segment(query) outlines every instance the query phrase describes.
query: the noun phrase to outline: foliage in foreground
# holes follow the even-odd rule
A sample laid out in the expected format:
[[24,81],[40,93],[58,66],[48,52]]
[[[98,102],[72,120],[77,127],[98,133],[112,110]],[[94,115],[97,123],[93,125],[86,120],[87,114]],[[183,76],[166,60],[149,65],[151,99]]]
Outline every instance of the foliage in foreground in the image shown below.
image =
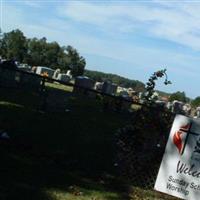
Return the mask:
[[192,102],[192,106],[194,107],[196,107],[200,106],[200,96],[196,97]]
[[164,84],[169,84],[171,83],[167,78],[166,70],[160,70],[160,71],[153,73],[146,85],[145,102],[141,109],[136,112],[132,119],[130,124],[119,130],[117,134],[117,150],[116,154],[117,156],[116,161],[120,175],[131,181],[132,184],[139,187],[148,189],[152,189],[156,179],[157,174],[161,161],[164,151],[168,136],[174,116],[163,107],[156,104],[152,96],[155,90],[154,89],[156,85],[156,80],[165,76]]
[[119,173],[124,176],[138,186],[145,188],[152,188],[161,162],[162,156],[164,152],[166,142],[168,138],[169,133],[174,116],[170,113],[163,110],[159,108],[151,107],[144,107],[140,110],[138,110],[137,114],[132,118],[132,124],[125,127],[119,130],[117,134],[117,161],[119,168]]

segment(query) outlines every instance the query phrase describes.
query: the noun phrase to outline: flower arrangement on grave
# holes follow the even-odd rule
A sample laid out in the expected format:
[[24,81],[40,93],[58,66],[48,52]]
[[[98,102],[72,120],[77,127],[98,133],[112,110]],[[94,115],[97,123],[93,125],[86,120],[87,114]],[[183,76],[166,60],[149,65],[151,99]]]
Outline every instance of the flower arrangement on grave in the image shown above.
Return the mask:
[[40,75],[44,77],[49,77],[49,76],[48,72],[44,72]]

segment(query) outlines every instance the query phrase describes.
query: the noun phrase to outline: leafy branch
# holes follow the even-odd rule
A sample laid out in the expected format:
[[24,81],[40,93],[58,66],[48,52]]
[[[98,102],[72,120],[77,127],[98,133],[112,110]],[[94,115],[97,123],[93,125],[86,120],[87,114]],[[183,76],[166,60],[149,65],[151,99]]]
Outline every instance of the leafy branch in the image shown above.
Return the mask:
[[147,104],[149,104],[153,103],[154,99],[152,97],[155,91],[156,81],[157,80],[160,78],[166,77],[165,78],[164,84],[166,85],[171,84],[171,81],[168,80],[168,77],[166,71],[168,70],[164,69],[164,70],[160,70],[156,72],[153,73],[150,77],[147,83],[146,84],[146,88],[145,86],[146,92],[144,97],[145,99]]

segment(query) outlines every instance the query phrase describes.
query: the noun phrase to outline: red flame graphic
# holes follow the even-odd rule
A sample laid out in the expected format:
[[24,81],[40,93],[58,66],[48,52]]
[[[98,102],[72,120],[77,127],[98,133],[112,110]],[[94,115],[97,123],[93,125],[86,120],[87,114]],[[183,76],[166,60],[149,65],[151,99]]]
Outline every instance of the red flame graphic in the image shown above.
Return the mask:
[[173,137],[173,141],[176,146],[177,147],[180,154],[181,154],[181,153],[183,146],[181,136],[181,134],[184,132],[178,131],[177,130]]
[[183,144],[181,135],[183,134],[183,131],[188,131],[190,127],[190,124],[186,124],[188,125],[181,126],[179,130],[175,132],[174,136],[173,137],[173,141],[174,143],[178,149],[179,153],[182,154],[184,144]]

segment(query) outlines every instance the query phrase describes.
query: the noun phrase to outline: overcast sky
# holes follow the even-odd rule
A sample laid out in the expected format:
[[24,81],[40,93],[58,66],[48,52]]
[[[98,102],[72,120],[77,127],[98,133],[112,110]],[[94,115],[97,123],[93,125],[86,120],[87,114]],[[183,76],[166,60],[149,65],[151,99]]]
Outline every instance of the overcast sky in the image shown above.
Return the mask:
[[157,88],[168,92],[185,91],[188,96],[193,97],[200,96],[200,30],[200,1],[172,1],[157,0],[141,1],[91,1],[51,1],[23,0],[19,1],[15,0],[1,0],[1,15],[1,27],[4,33],[16,29],[20,29],[28,37],[46,37],[48,41],[57,41],[61,45],[71,45],[77,49],[81,55],[85,57],[87,64],[86,68],[89,69],[118,74],[133,79],[140,80],[146,82],[150,74],[157,70],[167,68],[169,78],[174,84],[165,87],[160,81]]

